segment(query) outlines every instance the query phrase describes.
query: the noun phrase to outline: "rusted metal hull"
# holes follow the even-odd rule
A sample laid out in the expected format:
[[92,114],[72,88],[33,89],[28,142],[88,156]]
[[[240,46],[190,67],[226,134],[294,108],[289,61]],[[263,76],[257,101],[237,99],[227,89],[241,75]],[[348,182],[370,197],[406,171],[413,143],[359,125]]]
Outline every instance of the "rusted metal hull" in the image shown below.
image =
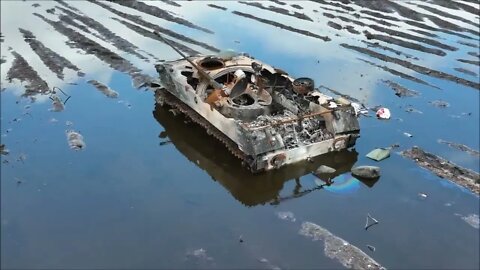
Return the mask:
[[[156,88],[156,102],[161,105],[167,104],[185,114],[195,122],[204,127],[207,133],[211,134],[224,143],[227,148],[237,157],[243,160],[245,165],[255,172],[274,169],[334,151],[338,151],[354,145],[359,133],[358,121],[355,116],[353,107],[349,105],[343,105],[335,109],[329,109],[319,102],[308,104],[309,111],[299,112],[296,104],[283,95],[276,92],[274,86],[267,92],[261,93],[262,97],[269,95],[271,106],[260,104],[258,91],[251,93],[253,104],[243,105],[236,105],[227,97],[219,96],[214,104],[207,102],[213,92],[208,90],[208,83],[202,84],[202,77],[197,77],[196,83],[191,86],[196,74],[186,61],[179,60],[170,62],[157,66],[162,87]],[[210,76],[216,79],[241,68],[248,74],[253,73],[249,65],[253,60],[244,56],[233,63],[226,61],[225,66],[210,71]],[[273,67],[263,64],[263,68],[277,77],[277,73]],[[311,96],[315,98],[327,100],[332,98],[319,93]],[[288,84],[294,80],[283,73],[281,78]],[[271,113],[272,108],[285,104],[281,110]],[[298,138],[308,133],[308,138]],[[193,58],[193,61],[199,61],[203,58]],[[305,124],[311,130],[306,132]],[[295,140],[292,144],[293,136]],[[278,106],[274,102],[278,102]]]

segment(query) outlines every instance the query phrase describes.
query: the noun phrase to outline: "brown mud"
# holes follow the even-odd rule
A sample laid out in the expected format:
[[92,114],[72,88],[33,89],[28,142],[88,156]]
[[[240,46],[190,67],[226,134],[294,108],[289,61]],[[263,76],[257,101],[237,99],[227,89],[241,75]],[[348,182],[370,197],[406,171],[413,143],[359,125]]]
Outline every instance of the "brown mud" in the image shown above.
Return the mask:
[[[155,6],[150,5],[134,0],[126,0],[118,1],[108,0],[111,2],[117,3],[117,4],[134,9],[141,12],[172,22],[173,22],[195,29],[202,31],[206,33],[213,34],[214,32],[208,29],[198,26],[187,20],[172,15],[166,11]],[[97,2],[96,0],[92,0],[92,2]]]
[[447,145],[452,148],[466,153],[475,157],[480,157],[480,152],[465,145],[453,142],[446,141],[441,139],[440,139],[436,141],[438,142],[438,143]]
[[[143,28],[136,25],[120,19],[112,18],[115,20],[121,23],[133,31],[141,35],[152,39],[157,40],[163,43],[162,39],[160,38],[151,31],[149,31]],[[177,48],[182,51],[190,55],[196,55],[201,53],[189,47],[170,39],[166,38],[167,42],[168,42],[172,44]]]
[[226,11],[227,9],[227,8],[213,4],[208,4],[207,6],[218,9]]
[[76,48],[81,49],[88,54],[94,55],[103,62],[108,63],[111,68],[129,74],[133,79],[135,87],[139,87],[151,81],[151,77],[147,75],[141,74],[141,70],[140,70],[127,60],[115,53],[102,46],[96,42],[88,38],[76,31],[67,27],[60,21],[52,21],[37,13],[33,14],[51,25],[54,29],[68,38],[70,41],[65,43],[72,48]]
[[115,9],[103,3],[104,2],[94,1],[94,3],[111,12],[123,18],[140,25],[154,30],[166,35],[170,36],[182,41],[193,44],[211,51],[215,52],[219,52],[220,50],[210,45],[193,39],[173,31],[159,26],[152,23],[148,22],[137,16],[122,12]]
[[283,8],[277,7],[271,5],[267,7],[262,5],[261,3],[255,2],[250,2],[241,1],[237,2],[246,5],[251,6],[265,10],[266,10],[280,14],[294,17],[300,19],[314,22],[311,18],[304,14],[295,11],[292,13],[288,10]]
[[418,147],[414,146],[413,148],[401,152],[402,156],[409,158],[416,162],[419,166],[430,171],[438,176],[438,177],[447,179],[455,183],[468,189],[474,193],[480,196],[480,177],[479,173],[473,171],[459,166],[443,158],[427,152]]
[[37,94],[45,94],[49,92],[49,88],[47,82],[44,81],[39,75],[28,63],[21,55],[14,51],[12,51],[14,58],[11,68],[7,71],[7,79],[11,82],[14,78],[22,82],[26,82],[24,96],[29,96]]
[[60,20],[67,23],[64,18],[69,18],[77,20],[81,22],[87,26],[97,31],[101,36],[100,38],[107,41],[117,48],[117,49],[122,50],[126,52],[136,56],[141,59],[145,60],[149,59],[135,51],[139,48],[130,42],[123,38],[118,36],[111,31],[100,23],[93,19],[78,12],[73,12],[69,10],[59,7],[56,8],[59,9],[67,16],[60,16]]
[[255,16],[245,13],[237,11],[232,11],[233,14],[237,15],[254,20],[258,21],[262,23],[274,26],[288,31],[297,33],[303,35],[315,38],[320,39],[324,41],[331,41],[331,39],[327,36],[321,36],[308,31],[299,29],[273,21],[265,19],[259,18]]
[[394,91],[396,96],[401,97],[411,97],[418,96],[419,94],[417,91],[411,90],[397,83],[390,80],[382,80],[382,82],[386,84]]
[[422,74],[441,79],[443,79],[458,83],[475,89],[480,90],[480,83],[471,81],[449,74],[440,71],[434,70],[418,65],[412,63],[407,61],[392,57],[378,53],[369,49],[347,44],[343,43],[339,45],[345,48],[347,48],[383,61],[397,64]]
[[30,31],[20,28],[19,29],[23,36],[25,41],[29,44],[32,49],[39,57],[44,64],[54,73],[55,73],[58,78],[62,80],[64,79],[64,75],[63,71],[67,68],[78,72],[80,69],[64,57],[56,53],[56,52],[49,48],[39,41],[35,39],[37,38]]

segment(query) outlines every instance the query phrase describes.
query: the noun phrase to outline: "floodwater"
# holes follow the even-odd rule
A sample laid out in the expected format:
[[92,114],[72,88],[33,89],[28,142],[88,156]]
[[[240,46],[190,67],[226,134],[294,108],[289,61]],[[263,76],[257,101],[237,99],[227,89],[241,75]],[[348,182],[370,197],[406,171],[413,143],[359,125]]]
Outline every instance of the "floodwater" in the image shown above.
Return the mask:
[[[324,250],[326,243],[301,235],[302,225],[314,223],[359,249],[386,268],[473,269],[479,266],[479,196],[417,166],[397,153],[415,145],[471,170],[479,172],[479,157],[439,143],[439,139],[479,149],[479,64],[478,1],[387,2],[383,1],[330,2],[326,1],[197,2],[175,2],[166,0],[142,5],[135,1],[126,1],[122,4],[106,2],[1,1],[1,142],[10,153],[1,156],[1,267],[6,269],[135,268],[241,268],[270,269],[343,268],[341,260]],[[294,77],[312,76],[316,83],[349,95],[369,106],[382,105],[391,109],[392,119],[383,122],[373,117],[360,117],[361,135],[354,149],[316,158],[313,163],[298,164],[268,173],[252,175],[214,139],[185,119],[155,105],[153,91],[136,87],[155,75],[154,63],[179,57],[172,49],[147,34],[156,26],[162,28],[166,37],[183,45],[184,52],[211,54],[218,50],[233,49],[250,55],[289,72]],[[348,173],[353,165],[379,165],[383,174],[377,182],[359,182]],[[337,168],[333,186],[317,188],[318,179],[308,172],[322,164]],[[390,157],[378,163],[364,157],[372,148],[399,144]],[[397,97],[388,80],[417,92],[417,96]],[[365,219],[369,214],[380,222],[365,231]],[[109,87],[99,91],[89,80],[94,80]],[[434,106],[438,100],[449,102],[447,107]],[[76,135],[67,140],[67,130],[74,130]],[[56,106],[49,97],[62,100]]]

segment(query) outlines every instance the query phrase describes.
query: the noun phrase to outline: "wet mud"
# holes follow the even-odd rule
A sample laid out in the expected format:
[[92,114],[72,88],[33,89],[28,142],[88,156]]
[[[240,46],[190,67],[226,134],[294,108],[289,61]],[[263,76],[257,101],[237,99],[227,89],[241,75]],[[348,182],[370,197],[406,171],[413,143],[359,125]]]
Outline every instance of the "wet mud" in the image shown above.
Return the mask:
[[39,57],[46,66],[54,73],[55,73],[58,78],[62,80],[64,79],[64,75],[63,71],[67,68],[78,72],[80,69],[64,57],[56,53],[56,52],[49,48],[39,41],[36,38],[30,31],[21,28],[19,29],[23,36],[25,41],[29,44],[32,49]]
[[265,10],[266,10],[280,14],[294,17],[300,19],[314,22],[311,18],[302,13],[296,12],[295,10],[292,14],[289,10],[283,8],[277,7],[271,5],[267,7],[258,2],[250,2],[241,1],[237,2],[239,3],[251,6]]
[[49,92],[49,87],[46,81],[43,80],[39,75],[28,63],[21,55],[14,51],[12,51],[14,58],[11,68],[7,71],[7,80],[11,81],[15,79],[26,83],[24,96],[31,96],[37,94],[43,94]]
[[303,222],[300,231],[299,229],[299,234],[312,239],[314,241],[318,241],[320,240],[324,242],[324,252],[327,257],[334,259],[341,263],[345,267],[351,269],[385,269],[381,264],[377,262],[372,258],[357,247],[349,243],[343,239],[333,234],[326,229],[312,222]]
[[455,68],[453,69],[459,72],[464,73],[464,74],[476,77],[479,75],[475,72],[464,68]]
[[109,87],[102,83],[96,80],[89,80],[88,83],[92,85],[103,94],[107,97],[112,98],[116,98],[119,96],[118,92],[113,90]]
[[480,152],[465,145],[453,142],[446,141],[441,139],[437,140],[437,142],[441,144],[444,144],[452,148],[466,153],[477,158],[480,157]]
[[111,31],[100,23],[93,19],[78,12],[73,12],[69,10],[59,7],[56,8],[60,9],[67,16],[59,16],[60,20],[68,24],[65,18],[69,18],[77,20],[100,33],[101,37],[98,37],[111,43],[111,44],[118,49],[126,52],[136,56],[141,59],[145,60],[149,59],[135,51],[139,48],[130,42],[121,37],[118,36]]
[[341,46],[378,59],[387,62],[398,64],[404,67],[429,76],[447,80],[461,84],[475,89],[480,90],[480,83],[475,82],[471,81],[449,74],[439,71],[434,70],[418,65],[412,63],[407,61],[392,57],[381,54],[368,49],[343,43],[342,42]]
[[332,21],[330,21],[326,24],[332,28],[336,29],[337,30],[341,30],[343,27],[339,24]]
[[471,64],[471,65],[480,66],[480,61],[476,60],[461,59],[457,59],[457,61],[464,63]]
[[438,177],[447,179],[465,188],[480,196],[480,177],[479,173],[473,171],[459,166],[441,157],[425,151],[418,147],[415,147],[401,152],[401,155],[414,161],[421,167],[430,171],[438,176]]
[[409,54],[403,52],[386,46],[382,45],[377,42],[371,42],[363,40],[361,41],[366,44],[367,44],[367,48],[368,47],[378,48],[383,50],[392,52],[400,56],[404,56],[406,58],[417,60],[419,60],[419,58]]
[[210,45],[193,39],[186,36],[165,28],[159,26],[155,24],[148,22],[137,16],[122,12],[115,9],[103,3],[104,2],[95,1],[94,3],[111,12],[123,18],[140,25],[151,29],[185,42],[193,44],[214,52],[218,52],[221,50]]
[[[151,31],[146,30],[143,28],[136,25],[120,19],[114,19],[117,21],[121,23],[133,31],[141,35],[152,39],[157,40],[163,43],[163,41],[156,35]],[[167,38],[165,38],[166,40],[172,44],[177,48],[185,53],[189,55],[196,55],[201,53],[189,47],[175,41]]]
[[[182,18],[178,17],[172,15],[168,12],[155,6],[149,5],[139,1],[133,0],[124,0],[120,1],[108,0],[110,1],[136,10],[168,21],[173,22],[198,30],[202,31],[206,33],[213,34],[214,32],[210,30],[196,25],[189,21]],[[96,0],[92,0],[92,2],[97,2]]]
[[170,0],[160,0],[160,1],[169,5],[177,7],[181,7],[181,6],[178,2]]
[[109,64],[114,69],[129,74],[133,79],[135,88],[138,88],[152,80],[150,76],[142,74],[140,70],[134,66],[127,60],[115,53],[102,46],[96,42],[88,38],[76,31],[65,26],[59,21],[52,21],[39,14],[35,13],[33,14],[40,18],[52,26],[60,33],[67,37],[70,41],[65,43],[72,48],[76,48],[81,49],[87,53],[95,56],[102,61]]
[[226,11],[227,9],[227,8],[213,4],[208,4],[207,6],[218,9]]
[[391,74],[404,79],[410,80],[410,81],[426,85],[434,88],[439,89],[438,87],[424,81],[418,78],[401,72],[390,68],[384,65],[380,65],[364,59],[358,58],[359,60],[368,64],[379,68]]
[[237,15],[257,21],[266,24],[271,25],[276,27],[303,35],[323,40],[324,41],[328,41],[332,40],[329,37],[325,36],[321,36],[308,31],[299,29],[273,21],[265,19],[259,18],[255,16],[245,13],[237,11],[233,11],[232,13],[236,15]]
[[396,96],[401,97],[411,97],[418,96],[419,94],[417,91],[411,90],[397,83],[390,80],[383,80],[382,82],[389,86],[395,93]]

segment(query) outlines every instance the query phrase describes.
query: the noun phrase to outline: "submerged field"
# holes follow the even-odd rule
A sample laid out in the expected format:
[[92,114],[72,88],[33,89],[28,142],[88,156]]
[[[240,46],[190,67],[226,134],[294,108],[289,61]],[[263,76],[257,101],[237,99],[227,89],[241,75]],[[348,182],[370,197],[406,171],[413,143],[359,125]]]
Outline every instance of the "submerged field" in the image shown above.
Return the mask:
[[[277,269],[364,267],[458,269],[479,267],[479,207],[478,184],[470,190],[455,184],[400,153],[415,146],[471,171],[479,177],[479,68],[480,62],[478,1],[272,1],[90,1],[1,1],[1,181],[1,268],[254,268]],[[372,108],[380,105],[391,109],[392,119],[384,121],[371,117],[360,117],[361,135],[354,149],[319,157],[312,163],[297,164],[274,172],[252,175],[219,143],[201,128],[155,104],[153,92],[146,86],[157,77],[154,64],[180,57],[152,33],[153,29],[160,32],[186,54],[214,54],[227,49],[243,52],[286,71],[294,77],[312,77],[319,89],[330,95],[342,95]],[[361,182],[350,175],[350,168],[359,165],[378,165],[383,173],[377,182]],[[333,186],[318,188],[318,179],[308,172],[323,164],[338,169]],[[365,157],[371,149],[396,145],[389,158],[378,163]],[[365,229],[367,214],[379,223]]]

